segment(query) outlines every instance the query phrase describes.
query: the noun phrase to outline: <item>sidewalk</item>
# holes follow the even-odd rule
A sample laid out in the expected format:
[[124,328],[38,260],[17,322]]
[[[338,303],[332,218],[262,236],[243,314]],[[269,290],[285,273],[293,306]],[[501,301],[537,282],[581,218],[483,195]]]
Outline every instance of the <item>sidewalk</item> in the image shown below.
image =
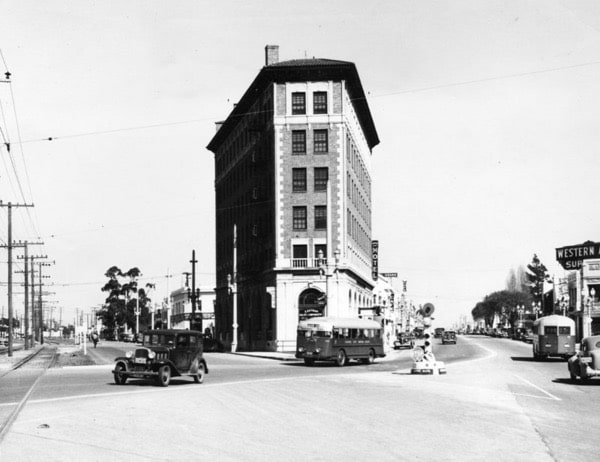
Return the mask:
[[[285,352],[255,351],[239,351],[231,354],[245,356],[268,359],[283,361],[303,361],[295,357],[295,351]],[[401,355],[403,351],[413,351],[411,350],[397,350],[391,349],[386,351],[385,352],[386,356],[382,358],[377,358],[376,361],[381,362],[393,361]]]
[[8,347],[0,347],[0,375],[11,369],[28,358],[30,356],[38,352],[38,350],[43,346],[39,345],[39,344],[25,351],[22,343],[18,343],[13,345],[13,354],[10,358],[8,355]]

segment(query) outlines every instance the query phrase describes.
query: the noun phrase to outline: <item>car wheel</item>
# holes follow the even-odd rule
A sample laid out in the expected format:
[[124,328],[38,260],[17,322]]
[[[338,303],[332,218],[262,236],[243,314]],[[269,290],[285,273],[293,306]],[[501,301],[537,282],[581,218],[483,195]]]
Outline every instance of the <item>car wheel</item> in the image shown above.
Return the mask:
[[343,367],[347,362],[347,358],[346,354],[344,350],[340,349],[338,352],[336,360],[336,364],[340,367]]
[[304,364],[309,367],[314,365],[314,359],[310,358],[304,358]]
[[118,363],[115,368],[114,376],[114,380],[117,385],[123,385],[127,382],[127,377],[123,372],[127,371],[126,370],[126,366],[122,363]]
[[204,382],[205,374],[205,368],[204,363],[200,362],[199,367],[198,365],[198,370],[197,374],[194,375],[194,381],[197,383],[202,383]]
[[167,365],[163,365],[165,366],[161,366],[158,372],[158,381],[159,385],[163,387],[167,387],[169,385],[171,377],[171,371],[169,366]]

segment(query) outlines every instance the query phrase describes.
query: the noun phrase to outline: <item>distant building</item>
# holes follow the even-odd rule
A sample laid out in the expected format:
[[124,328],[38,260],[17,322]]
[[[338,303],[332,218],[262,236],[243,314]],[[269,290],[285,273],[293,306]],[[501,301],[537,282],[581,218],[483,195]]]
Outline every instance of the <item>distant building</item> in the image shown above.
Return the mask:
[[[227,346],[232,343],[233,295],[238,299],[238,348],[249,350],[289,350],[294,348],[298,320],[317,315],[358,317],[359,308],[372,306],[372,196],[371,161],[372,150],[379,140],[355,65],[349,62],[326,59],[303,59],[279,62],[278,46],[266,46],[266,63],[225,121],[217,124],[217,132],[208,145],[215,159],[216,221],[216,337]],[[237,231],[237,265],[234,269],[234,225]],[[232,294],[232,277],[237,270],[237,294]]]
[[192,313],[192,306],[188,287],[182,287],[171,292],[170,296],[169,325],[171,329],[188,329],[201,330],[203,333],[207,328],[214,336],[214,313],[215,293],[212,288],[200,288],[199,292],[200,296],[197,305],[195,313]]

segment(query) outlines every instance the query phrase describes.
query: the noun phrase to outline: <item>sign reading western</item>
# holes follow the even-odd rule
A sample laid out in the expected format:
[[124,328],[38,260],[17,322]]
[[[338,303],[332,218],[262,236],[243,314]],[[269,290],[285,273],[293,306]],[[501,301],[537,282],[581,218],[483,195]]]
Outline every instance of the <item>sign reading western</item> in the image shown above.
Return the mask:
[[577,245],[558,248],[556,248],[556,258],[563,268],[567,270],[576,270],[582,267],[583,260],[587,259],[600,258],[600,243],[596,243],[591,241],[586,241],[585,243]]
[[377,281],[378,277],[378,252],[379,244],[378,240],[373,240],[372,243],[372,279]]

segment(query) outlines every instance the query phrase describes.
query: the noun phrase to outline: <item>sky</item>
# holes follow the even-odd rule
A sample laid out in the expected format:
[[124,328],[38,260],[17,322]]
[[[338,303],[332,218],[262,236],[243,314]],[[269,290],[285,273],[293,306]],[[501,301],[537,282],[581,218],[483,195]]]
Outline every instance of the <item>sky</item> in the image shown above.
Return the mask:
[[[380,241],[379,271],[398,272],[397,289],[407,280],[407,297],[415,303],[433,302],[438,324],[451,323],[467,315],[486,294],[503,289],[510,270],[531,263],[534,252],[557,278],[565,275],[555,260],[555,248],[599,239],[600,155],[600,3],[593,1],[524,0],[504,1],[369,1],[348,0],[287,2],[277,1],[70,1],[0,0],[0,78],[9,70],[11,83],[0,82],[0,198],[3,203],[31,204],[35,207],[12,209],[13,241],[44,242],[30,248],[30,254],[46,255],[53,265],[43,268],[50,303],[62,309],[63,323],[79,310],[89,311],[102,305],[106,270],[115,264],[124,271],[137,266],[142,272],[141,284],[155,283],[155,300],[182,284],[182,272],[191,270],[192,250],[196,251],[198,285],[214,288],[214,162],[206,146],[215,132],[215,122],[225,119],[264,64],[264,45],[279,44],[280,60],[313,57],[355,62],[381,142],[372,152],[373,238]],[[0,250],[0,305],[6,309],[7,250]],[[7,244],[8,211],[0,207],[0,243]],[[13,305],[17,313],[23,313],[22,288],[16,285]],[[15,270],[22,270],[19,247],[14,250]]]

